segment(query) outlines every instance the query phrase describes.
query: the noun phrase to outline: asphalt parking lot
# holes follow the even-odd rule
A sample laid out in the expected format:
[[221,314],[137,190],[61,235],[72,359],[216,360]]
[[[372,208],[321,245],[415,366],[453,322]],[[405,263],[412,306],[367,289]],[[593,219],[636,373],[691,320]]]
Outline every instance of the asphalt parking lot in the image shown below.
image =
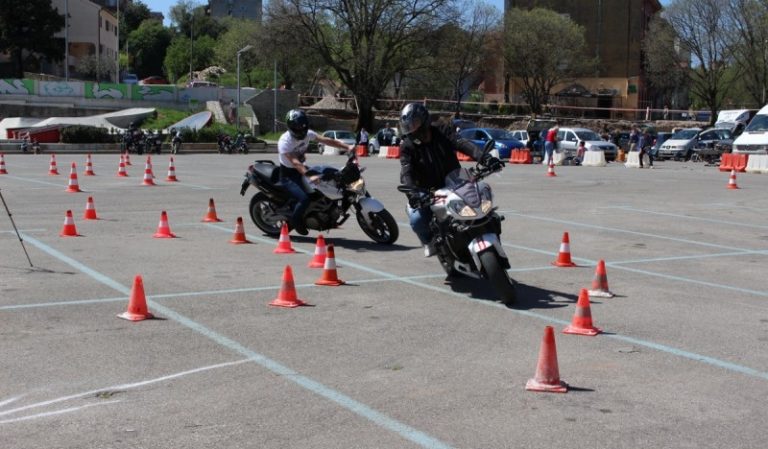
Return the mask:
[[[368,158],[361,161],[370,192],[384,203],[401,226],[398,243],[384,248],[369,241],[353,220],[323,236],[334,245],[339,277],[348,284],[334,288],[314,285],[323,270],[308,268],[318,233],[290,237],[296,254],[273,254],[277,241],[261,234],[247,215],[248,198],[238,195],[243,173],[252,160],[276,155],[176,155],[176,183],[165,182],[169,155],[152,156],[157,186],[142,186],[145,157],[133,156],[127,177],[117,177],[118,154],[93,155],[94,176],[84,176],[85,155],[58,155],[59,176],[48,176],[49,155],[5,155],[8,174],[0,176],[0,188],[34,266],[30,266],[5,210],[0,209],[0,439],[2,448],[543,448],[566,447],[627,448],[763,448],[768,440],[768,221],[768,175],[738,174],[738,190],[726,189],[730,175],[699,163],[658,162],[655,170],[629,169],[614,163],[606,167],[557,167],[553,178],[542,165],[512,165],[489,179],[505,219],[502,237],[518,287],[519,304],[510,309],[492,300],[494,292],[477,280],[447,282],[436,260],[426,259],[407,225],[402,194],[397,192],[399,165],[396,160]],[[572,319],[579,288],[590,287],[598,260],[606,261],[608,282],[616,297],[592,299],[591,316],[604,333],[594,337],[561,334]],[[525,382],[534,376],[545,325],[555,327],[559,376],[572,387],[567,394],[526,392]],[[126,310],[133,279],[142,276],[148,308],[158,319],[133,322],[116,318]],[[292,267],[298,297],[313,306],[288,309],[267,306],[278,295],[285,266]],[[568,232],[575,268],[554,268],[563,232]],[[243,218],[249,245],[230,245],[237,216]],[[72,210],[79,237],[60,237],[66,210]],[[176,239],[153,239],[162,210]],[[80,193],[66,193],[71,162],[77,162]],[[100,220],[82,219],[87,197],[92,196]],[[202,223],[211,197],[222,223]],[[308,161],[341,165],[345,158],[311,155]]]

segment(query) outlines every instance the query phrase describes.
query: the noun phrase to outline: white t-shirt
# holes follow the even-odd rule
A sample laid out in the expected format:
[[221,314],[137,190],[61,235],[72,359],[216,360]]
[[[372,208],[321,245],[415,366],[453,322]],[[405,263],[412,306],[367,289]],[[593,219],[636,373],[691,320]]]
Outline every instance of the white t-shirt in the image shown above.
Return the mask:
[[367,144],[369,139],[369,136],[366,130],[364,129],[362,129],[360,133],[360,138],[359,143],[362,144]]
[[309,142],[317,140],[317,134],[312,130],[308,130],[307,136],[303,139],[300,140],[295,138],[287,131],[279,138],[277,146],[278,146],[278,155],[280,164],[293,169],[293,164],[289,158],[290,153],[298,157],[302,156],[308,150]]

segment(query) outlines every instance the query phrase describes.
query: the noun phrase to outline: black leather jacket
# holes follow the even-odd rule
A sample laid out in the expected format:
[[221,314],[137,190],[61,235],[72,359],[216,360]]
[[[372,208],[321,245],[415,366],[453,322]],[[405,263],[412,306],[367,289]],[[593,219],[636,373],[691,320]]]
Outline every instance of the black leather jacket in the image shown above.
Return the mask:
[[401,184],[422,189],[436,189],[444,187],[446,175],[456,169],[460,168],[460,164],[455,152],[459,151],[477,160],[482,156],[482,150],[466,139],[459,138],[455,131],[449,126],[439,127],[431,126],[431,138],[430,142],[417,145],[409,138],[405,136],[400,146],[401,178]]

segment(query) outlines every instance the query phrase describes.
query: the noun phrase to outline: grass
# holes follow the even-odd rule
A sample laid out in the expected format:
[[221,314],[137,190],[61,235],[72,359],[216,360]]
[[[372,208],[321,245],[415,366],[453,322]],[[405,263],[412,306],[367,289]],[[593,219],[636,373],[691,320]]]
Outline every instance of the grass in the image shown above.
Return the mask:
[[174,109],[156,108],[157,113],[156,117],[146,119],[141,125],[142,128],[147,129],[165,129],[190,115],[189,112]]

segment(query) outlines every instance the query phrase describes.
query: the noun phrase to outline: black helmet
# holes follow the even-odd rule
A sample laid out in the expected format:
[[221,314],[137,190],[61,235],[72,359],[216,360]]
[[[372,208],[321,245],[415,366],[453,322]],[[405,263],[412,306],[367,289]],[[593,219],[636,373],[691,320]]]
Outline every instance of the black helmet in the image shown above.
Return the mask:
[[429,124],[429,112],[423,104],[419,103],[410,103],[405,106],[401,112],[399,121],[401,132],[404,136],[408,136],[422,128],[422,126]]
[[309,127],[309,121],[307,116],[303,110],[297,109],[291,109],[286,115],[286,122],[290,135],[297,139],[303,139],[306,137]]

